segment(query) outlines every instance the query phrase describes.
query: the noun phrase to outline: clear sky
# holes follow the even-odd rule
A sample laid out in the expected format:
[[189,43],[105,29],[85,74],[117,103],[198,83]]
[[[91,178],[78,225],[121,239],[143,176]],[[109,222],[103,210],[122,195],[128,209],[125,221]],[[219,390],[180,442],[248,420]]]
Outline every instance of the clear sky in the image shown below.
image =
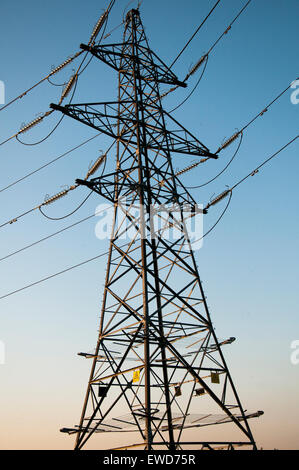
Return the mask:
[[[250,423],[258,446],[268,449],[298,449],[299,421],[299,365],[291,362],[291,343],[299,338],[298,299],[298,167],[298,140],[255,175],[235,190],[228,212],[196,253],[217,336],[221,338],[236,337],[236,342],[226,348],[224,352],[243,405],[248,410],[264,410],[264,416]],[[60,427],[78,424],[91,363],[75,354],[80,351],[91,350],[96,342],[105,270],[105,257],[0,301],[0,340],[5,347],[5,361],[0,366],[1,399],[0,449],[71,449],[74,439],[58,432]],[[174,115],[181,122],[213,151],[228,137],[241,128],[299,76],[297,44],[299,5],[297,0],[254,0],[212,52],[202,81],[189,100]],[[87,43],[94,25],[109,1],[10,1],[2,0],[1,5],[1,65],[0,80],[4,83],[6,102],[23,92],[78,50],[80,43]],[[55,194],[78,178],[84,177],[89,166],[109,144],[109,139],[101,136],[52,165],[5,191],[1,189],[95,134],[94,130],[65,117],[55,132],[40,145],[24,146],[13,139],[0,147],[1,174],[0,189],[1,224],[42,202],[46,194]],[[96,217],[0,263],[0,296],[106,251],[108,241],[95,238]],[[197,201],[203,204],[253,170],[256,166],[298,134],[299,104],[292,103],[290,90],[246,130],[239,153],[227,171],[210,185],[191,191]],[[144,0],[140,11],[151,48],[169,65],[214,4],[214,0]],[[94,194],[76,214],[61,221],[47,220],[37,211],[0,230],[0,258],[89,215],[104,201]],[[174,71],[182,80],[192,65],[206,52],[246,2],[239,0],[222,0],[211,17],[174,66]],[[24,122],[28,123],[59,100],[61,89],[46,82],[0,113],[0,142],[16,133]],[[117,75],[104,64],[94,59],[80,77],[73,103],[114,100],[117,96]],[[236,142],[218,158],[185,175],[183,181],[190,186],[202,183],[211,178],[225,166],[236,148]],[[51,217],[59,217],[71,212],[87,194],[83,187],[45,210]],[[22,136],[23,142],[32,143],[40,140],[52,130],[60,116],[55,113],[40,125]],[[107,33],[121,24],[128,0],[117,0],[109,18]],[[181,102],[197,80],[195,76],[190,79],[189,88],[172,93],[164,102],[166,109],[171,109]],[[210,210],[204,221],[205,230],[214,224],[225,206],[224,201]],[[56,84],[63,83],[71,74],[72,66],[52,78]],[[176,169],[187,166],[191,160],[182,156],[173,158]],[[121,41],[122,25],[106,41]],[[111,160],[106,168],[114,168]],[[101,445],[95,440],[94,449]]]

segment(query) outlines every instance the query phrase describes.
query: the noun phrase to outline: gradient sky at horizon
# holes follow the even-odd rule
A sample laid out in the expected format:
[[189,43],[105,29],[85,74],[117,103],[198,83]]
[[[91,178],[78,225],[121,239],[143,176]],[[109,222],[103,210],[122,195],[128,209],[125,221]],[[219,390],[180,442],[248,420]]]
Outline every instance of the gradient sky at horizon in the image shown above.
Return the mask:
[[[228,212],[196,253],[200,272],[217,335],[221,338],[237,337],[236,343],[225,347],[224,353],[244,408],[252,411],[264,410],[264,416],[250,423],[259,448],[298,449],[299,421],[299,366],[291,363],[291,343],[299,338],[298,297],[298,173],[298,140],[255,175],[235,190]],[[0,339],[5,345],[5,364],[0,364],[1,399],[0,404],[0,449],[72,449],[73,438],[60,433],[59,428],[78,424],[91,363],[75,355],[80,351],[91,350],[96,343],[105,271],[105,257],[0,301]],[[175,112],[175,117],[212,150],[216,150],[223,140],[242,127],[294,80],[299,77],[297,48],[299,4],[297,0],[253,0],[248,7],[211,54],[203,79],[189,100]],[[21,93],[78,50],[80,43],[87,42],[94,25],[109,2],[102,0],[41,2],[36,0],[1,2],[1,80],[5,83],[6,102]],[[110,143],[109,138],[100,136],[85,146],[8,190],[1,192],[5,186],[92,136],[97,132],[65,117],[54,134],[39,146],[24,146],[14,140],[0,147],[1,174],[0,187],[1,224],[43,201],[46,194],[55,194],[79,177],[84,177],[90,164]],[[95,237],[96,218],[0,263],[1,280],[0,296],[107,250],[108,242]],[[299,104],[292,104],[290,90],[246,131],[237,157],[227,171],[210,185],[191,191],[198,203],[204,203],[237,181],[298,134]],[[150,47],[169,65],[214,4],[214,0],[163,0],[143,0],[140,11]],[[37,211],[0,230],[0,258],[91,214],[103,201],[94,194],[75,216],[56,222],[44,218]],[[182,80],[189,69],[209,48],[247,1],[222,0],[211,17],[174,66],[174,71]],[[45,83],[0,114],[1,125],[0,142],[14,134],[24,122],[29,122],[59,99],[61,88]],[[73,102],[103,101],[117,98],[117,74],[95,58],[80,77]],[[207,181],[225,166],[237,146],[235,142],[219,158],[182,177],[184,183],[191,186]],[[51,217],[59,217],[72,211],[87,194],[83,187],[46,210]],[[55,113],[46,121],[21,137],[26,143],[43,139],[61,117]],[[129,0],[118,0],[110,14],[107,32],[121,24]],[[165,99],[165,109],[171,109],[181,102],[197,80],[193,76],[187,90],[179,90]],[[212,226],[225,206],[225,201],[209,211],[204,228]],[[181,168],[191,163],[190,157],[175,156],[174,167]],[[71,72],[72,66],[52,78],[58,84],[67,80]],[[99,437],[92,444],[94,449],[115,438]],[[116,42],[121,40],[122,26],[110,36]],[[106,167],[113,169],[112,160]],[[130,2],[130,9],[138,4]]]

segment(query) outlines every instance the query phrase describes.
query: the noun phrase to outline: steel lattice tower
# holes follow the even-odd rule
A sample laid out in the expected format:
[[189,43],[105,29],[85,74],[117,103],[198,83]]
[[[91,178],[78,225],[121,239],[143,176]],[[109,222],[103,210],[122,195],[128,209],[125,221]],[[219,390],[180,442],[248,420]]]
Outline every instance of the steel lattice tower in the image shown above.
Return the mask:
[[[116,155],[116,171],[88,180],[77,180],[110,201],[114,207],[114,215],[103,298],[98,341],[94,353],[80,353],[93,360],[85,401],[79,426],[61,430],[77,436],[75,449],[81,449],[94,433],[119,432],[138,432],[139,439],[136,445],[144,449],[184,449],[188,445],[197,444],[197,448],[214,448],[218,446],[229,449],[242,445],[256,448],[247,418],[258,416],[263,412],[245,413],[241,404],[222,352],[222,346],[232,342],[234,338],[219,342],[215,334],[188,233],[188,225],[201,211],[173,169],[172,153],[199,156],[202,162],[217,157],[168,113],[163,109],[159,85],[185,86],[149,47],[138,10],[133,9],[126,16],[123,43],[116,44],[80,46],[118,72],[118,101],[100,103],[72,104],[63,107],[52,103],[51,107],[110,136],[115,141]],[[184,437],[185,429],[230,422],[241,435],[239,440],[206,440],[202,438],[186,441]],[[170,230],[175,230],[176,237],[169,237]]]

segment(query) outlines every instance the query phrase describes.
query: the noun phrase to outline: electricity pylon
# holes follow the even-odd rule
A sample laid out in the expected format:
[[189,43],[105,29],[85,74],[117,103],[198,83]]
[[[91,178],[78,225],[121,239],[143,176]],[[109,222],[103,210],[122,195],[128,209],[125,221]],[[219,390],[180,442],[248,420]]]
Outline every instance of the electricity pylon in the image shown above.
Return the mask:
[[[135,445],[147,450],[158,449],[177,450],[193,445],[197,448],[220,448],[232,449],[239,445],[257,448],[247,421],[251,417],[259,416],[262,412],[245,413],[241,404],[222,352],[222,345],[231,343],[235,338],[219,341],[216,337],[199,275],[189,231],[191,222],[202,216],[202,211],[178,178],[180,172],[174,173],[172,154],[192,155],[199,158],[198,164],[217,157],[163,108],[160,84],[186,87],[149,47],[138,10],[133,9],[126,16],[122,43],[116,44],[80,46],[118,72],[118,100],[100,103],[72,104],[63,107],[52,103],[51,107],[111,137],[116,145],[116,171],[88,180],[76,180],[110,201],[113,208],[113,221],[98,338],[95,352],[79,354],[92,359],[90,379],[79,425],[61,431],[76,434],[76,449],[81,449],[95,433],[130,432],[137,434]],[[193,440],[184,438],[186,429],[215,425],[228,422],[237,429],[241,436],[239,440],[206,440],[198,429]]]

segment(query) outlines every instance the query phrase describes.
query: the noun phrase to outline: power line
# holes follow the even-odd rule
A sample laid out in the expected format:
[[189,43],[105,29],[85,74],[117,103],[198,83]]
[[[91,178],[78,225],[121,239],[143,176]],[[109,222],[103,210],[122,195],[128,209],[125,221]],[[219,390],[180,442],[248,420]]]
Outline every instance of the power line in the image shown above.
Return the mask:
[[90,191],[90,192],[78,206],[71,212],[64,216],[54,218],[49,216],[42,211],[41,207],[39,207],[39,210],[43,216],[50,220],[61,220],[67,218],[77,212],[85,203],[89,198],[92,195],[93,191]]
[[223,211],[217,220],[207,232],[205,232],[203,236],[196,241],[199,241],[205,237],[214,230],[214,229],[218,224],[223,217],[227,211],[231,201],[232,195],[232,191],[229,196],[228,202]]
[[[0,301],[1,300],[15,294],[42,283],[48,280],[65,273],[89,263],[93,261],[109,254],[109,250],[96,256],[62,270],[46,277],[32,283],[10,292],[0,297]],[[76,225],[97,215],[106,210],[106,209],[98,213],[81,220],[76,223],[38,241],[4,257],[0,259],[0,262],[20,252],[54,236]],[[209,234],[218,224],[226,212],[230,203],[231,195],[225,208],[216,222],[204,235],[193,242],[194,243],[198,242]],[[119,247],[120,248],[126,247],[127,242]]]
[[207,185],[217,179],[230,165],[236,156],[239,151],[242,141],[243,137],[243,133],[249,126],[255,122],[258,117],[263,116],[274,103],[282,96],[288,91],[291,86],[291,84],[281,92],[268,104],[246,124],[240,130],[236,132],[228,139],[221,145],[215,153],[218,154],[222,150],[228,147],[232,143],[239,137],[241,137],[237,148],[233,156],[229,161],[227,165],[215,176],[211,179],[204,183],[200,185],[192,186],[186,186],[187,189],[197,189]]
[[291,140],[277,151],[265,160],[248,174],[236,183],[230,188],[226,190],[219,195],[214,198],[210,203],[208,203],[204,210],[207,211],[210,207],[215,205],[227,196],[232,194],[233,190],[241,184],[251,176],[253,176],[258,173],[260,168],[261,168],[279,154],[290,145],[298,139],[299,135],[297,135]]
[[120,23],[120,24],[115,27],[106,34],[104,35],[103,39],[105,39],[109,37],[112,33],[123,25],[123,22]]
[[206,56],[205,59],[205,64],[202,72],[200,76],[195,85],[191,91],[183,101],[178,105],[168,112],[170,113],[174,112],[176,110],[180,107],[190,98],[197,88],[202,79],[206,69],[208,61],[208,56]]
[[[225,191],[219,196],[212,201],[207,205],[206,209],[213,205],[214,205],[228,195],[229,195],[229,199],[227,204],[224,210],[216,222],[201,238],[197,239],[194,243],[199,241],[210,233],[218,224],[226,212],[228,208],[231,201],[232,195],[232,191],[249,177],[253,175],[263,166],[281,152],[297,139],[299,135],[298,135],[290,141],[280,149],[268,158],[263,162],[254,170],[242,179],[229,189]],[[106,252],[72,266],[63,270],[46,277],[35,282],[27,285],[19,289],[13,291],[0,297],[0,300],[34,286],[76,268],[88,263],[94,260],[104,256],[108,254],[108,250]],[[126,242],[122,247],[127,245]],[[50,238],[50,236],[45,238],[45,239]],[[60,231],[56,233],[62,233]],[[7,256],[11,256],[15,253]],[[79,221],[77,224],[81,222]],[[75,224],[71,225],[74,226]],[[63,229],[66,230],[67,228]]]
[[239,181],[233,186],[231,188],[231,192],[248,178],[251,176],[254,176],[259,170],[261,168],[285,149],[295,141],[298,139],[299,135],[298,135],[295,137],[268,158],[264,161],[246,176]]
[[[39,144],[43,142],[55,131],[62,121],[63,116],[48,135],[38,142],[34,143],[25,143],[19,140],[18,137],[21,133],[25,132],[41,122],[44,118],[50,115],[54,110],[48,111],[38,118],[31,122],[15,134],[10,137],[4,141],[0,143],[0,147],[1,146],[16,137],[19,142],[25,145],[35,145]],[[67,95],[74,84],[76,90],[77,80],[78,76],[84,71],[89,64],[91,59],[80,73],[80,70],[86,59],[90,51],[87,51],[82,60],[76,72],[72,76],[63,91],[59,102],[60,104]],[[103,25],[107,23],[108,16],[116,0],[112,0],[109,4],[103,15],[99,19],[93,31],[89,41],[89,45],[94,44],[97,36]],[[31,89],[35,88],[35,87],[69,63],[72,59],[69,59],[55,69],[46,77],[32,87]],[[18,99],[28,92],[24,92],[23,94],[16,98],[6,105],[0,109],[0,111]],[[75,91],[74,89],[70,102],[67,104],[71,104]],[[84,51],[80,51],[73,57],[76,57]],[[101,41],[104,34],[103,32],[101,39]]]
[[292,84],[290,84],[286,89],[281,92],[259,113],[250,121],[239,131],[241,133],[251,125],[259,116],[263,116],[264,113],[267,112],[270,107],[283,95],[288,91]]
[[262,117],[276,101],[288,91],[292,84],[291,84],[281,92],[268,104],[245,125],[240,130],[236,132],[219,147],[215,153],[217,154],[221,151],[229,146],[233,141],[237,139],[239,135],[243,134],[244,131],[252,124],[256,121],[258,117]]
[[46,205],[50,204],[58,199],[67,195],[69,191],[76,189],[79,185],[75,185],[71,186],[67,189],[60,192],[46,200],[42,203],[28,210],[16,217],[0,225],[0,229],[7,225],[17,222],[19,219]]
[[[77,268],[89,263],[93,261],[109,254],[109,250],[94,257],[88,259],[75,265],[73,265],[60,271],[39,280],[15,290],[8,293],[0,297],[0,301],[1,300],[15,294],[42,283],[48,280],[70,271]],[[228,204],[214,225],[200,238],[194,241],[193,244],[199,241],[210,233],[216,226],[218,224],[225,213],[228,207],[230,200],[229,200]],[[33,246],[43,240],[50,238],[49,236],[29,246]],[[0,259],[0,261],[7,258],[7,257],[17,253],[17,252],[10,254],[4,258]],[[127,242],[119,247],[120,248],[126,247]],[[56,233],[62,233],[60,231]],[[19,252],[24,250],[18,250]],[[88,219],[83,219],[86,220]],[[68,228],[64,229],[65,230]]]
[[83,265],[107,255],[108,252],[104,252],[94,257],[79,263],[63,270],[54,274],[48,276],[40,280],[27,285],[21,288],[4,295],[0,297],[0,301],[1,300],[12,295],[34,286],[53,278],[57,276],[67,272]]
[[176,62],[185,50],[196,35],[204,24],[215,9],[220,2],[220,0],[218,0],[208,14],[203,21],[196,30],[188,41],[169,67],[170,70]]
[[240,16],[247,7],[250,4],[251,0],[248,0],[248,1],[236,16],[226,29],[218,38],[211,47],[207,53],[208,56],[210,53],[215,47],[222,38],[223,37],[228,33],[232,26],[235,22]]
[[[196,240],[197,241],[204,237],[214,229],[227,210],[232,196],[232,191],[249,177],[257,173],[259,169],[282,151],[298,138],[298,134],[297,136],[276,152],[268,158],[254,170],[235,184],[231,189],[227,191],[230,197],[228,202],[224,210],[221,215],[216,222],[200,239]],[[64,273],[88,263],[92,261],[108,254],[108,252],[104,252],[94,257],[79,263],[35,282],[0,297],[1,300],[16,293],[24,290],[38,284]],[[89,218],[94,217],[94,214],[76,223],[38,241],[24,248],[1,259],[0,261],[7,258],[28,248],[35,245],[40,242],[66,230],[69,228],[74,226]],[[240,133],[250,125],[261,113],[260,113],[243,128]],[[272,101],[268,107],[272,105],[289,87],[281,93],[276,99]],[[35,208],[28,211],[21,215],[22,216],[29,213],[37,208]],[[248,2],[242,11],[250,3]],[[126,244],[122,245],[126,247]]]
[[72,224],[67,226],[62,229],[57,231],[38,240],[17,250],[4,256],[5,257],[0,258],[0,262],[5,260],[28,249],[33,247],[37,245],[42,242],[54,237],[55,236],[84,222],[88,220],[101,214],[106,211],[106,208],[103,209],[92,214]]
[[46,80],[51,76],[59,72],[63,68],[71,63],[72,61],[83,53],[83,51],[80,51],[65,61],[49,73],[47,76],[43,78],[25,91],[0,108],[0,112],[2,111],[18,100],[22,98],[35,88]]
[[[108,22],[108,16],[107,9],[103,16],[99,19],[98,25],[101,20],[102,17],[103,18],[103,22],[101,24],[101,28],[104,24],[104,29],[101,36],[100,41],[99,39],[98,44],[100,44],[104,36]],[[81,75],[89,65],[94,58],[94,57],[92,54],[91,57],[85,66],[78,75]],[[95,42],[96,36],[92,41],[93,36],[92,34],[89,44],[90,44]],[[87,51],[85,58],[86,56],[87,58],[88,53]],[[96,24],[95,31],[97,27],[97,25]],[[113,3],[115,2],[110,2]]]
[[[205,63],[204,70],[205,71],[207,64],[207,62],[209,55],[218,43],[228,32],[231,28],[233,24],[239,17],[249,4],[252,0],[249,0],[235,17],[233,20],[225,30],[218,38],[210,48],[208,52],[203,55],[191,70],[185,77],[184,82],[186,82],[189,78],[192,75],[196,72],[203,63]],[[201,80],[204,73],[204,71],[194,87],[191,92],[178,106],[171,110],[171,113],[178,108],[188,100],[195,90],[199,84]],[[166,96],[171,92],[175,91],[179,87],[177,85],[162,95],[162,98]],[[170,69],[173,64],[169,67]],[[176,61],[178,57],[174,60]],[[181,51],[180,55],[183,52]],[[217,6],[216,4],[214,8]]]
[[[63,100],[67,95],[71,89],[74,84],[74,89],[72,95],[68,104],[71,104],[76,91],[78,80],[79,72],[84,62],[87,57],[88,52],[84,57],[82,61],[74,75],[72,75],[69,81],[65,87],[61,95],[60,102],[64,101]],[[32,146],[39,145],[50,137],[60,125],[64,117],[65,116],[62,116],[51,131],[43,138],[40,140],[36,142],[31,143],[27,143],[22,141],[18,138],[19,133],[18,132],[15,136],[19,143],[23,145]],[[86,66],[85,66],[83,70],[85,70]],[[90,63],[88,62],[87,66]],[[83,72],[82,70],[81,73]]]
[[[60,100],[61,103],[63,100],[67,95],[73,86],[74,84],[74,88],[72,94],[72,95],[68,104],[71,104],[76,91],[77,86],[78,82],[78,76],[83,72],[90,62],[85,66],[83,70],[79,73],[80,69],[84,62],[87,56],[87,54],[86,54],[77,70],[77,71],[70,79],[63,91]],[[65,116],[62,116],[54,127],[45,137],[40,140],[36,142],[31,143],[27,143],[20,140],[18,137],[19,134],[16,135],[16,138],[21,145],[32,146],[39,145],[50,137],[60,125],[64,117]]]
[[243,137],[243,133],[259,116],[263,116],[265,112],[267,112],[270,107],[283,95],[284,95],[291,85],[290,85],[282,91],[261,111],[250,120],[247,124],[243,126],[241,130],[236,132],[228,139],[221,145],[215,153],[218,154],[222,150],[228,147],[232,143],[240,136],[241,136],[238,147],[226,166],[215,176],[211,179],[204,183],[200,185],[192,186],[186,186],[187,189],[197,189],[207,185],[217,179],[230,165],[236,156],[239,151],[242,141]]
[[[63,63],[56,67],[46,76],[37,82],[32,86],[6,104],[0,108],[0,112],[2,111],[18,100],[22,98],[39,85],[50,78],[53,75],[57,73],[69,64],[83,53],[83,50],[80,50],[72,56],[64,61]],[[111,1],[105,13],[107,18],[115,2],[115,0]]]
[[[57,128],[61,122],[63,118],[61,118],[49,134],[41,140],[37,142],[33,143],[26,143],[19,140],[18,137],[21,134],[26,132],[43,121],[44,118],[52,114],[54,110],[49,110],[23,127],[16,133],[0,143],[0,147],[6,143],[16,137],[21,144],[26,145],[36,145],[41,143],[47,139]],[[70,79],[63,91],[59,102],[61,103],[68,94],[73,86],[75,86],[72,96],[68,104],[70,104],[73,98],[76,89],[77,83],[77,78],[78,72],[83,64],[88,53],[87,53],[83,59],[77,71]]]
[[[75,210],[65,216],[58,218],[53,218],[46,215],[41,209],[42,206],[48,205],[60,198],[66,195],[70,191],[77,188],[79,186],[76,184],[71,186],[66,190],[62,191],[46,200],[40,205],[36,206],[31,209],[8,221],[0,225],[0,229],[5,226],[13,223],[24,216],[34,211],[34,210],[39,209],[42,215],[50,219],[55,220],[60,220],[68,217],[77,211],[85,202],[91,194],[91,192],[84,200]],[[108,152],[110,151],[114,144],[114,142],[112,142],[105,154],[100,156],[87,173],[85,180],[87,180],[91,175],[95,173],[103,162],[105,163],[102,173],[102,176],[105,170],[107,157]],[[81,147],[84,144],[80,144]],[[56,159],[51,162],[58,160]],[[61,156],[57,158],[61,158]],[[96,136],[92,137],[95,138]]]
[[43,138],[39,141],[31,143],[27,143],[20,140],[17,133],[16,136],[15,136],[18,142],[22,144],[22,145],[31,146],[38,145],[48,139],[55,131],[58,127],[62,121],[64,116],[62,116],[55,125],[53,129]]
[[187,189],[197,189],[205,186],[216,180],[219,176],[223,174],[233,161],[237,155],[240,149],[242,143],[243,137],[243,133],[241,133],[240,135],[240,139],[237,148],[234,153],[232,157],[226,165],[218,174],[206,182],[199,185],[193,186],[186,186]]
[[15,218],[10,220],[6,222],[1,225],[0,224],[0,228],[1,228],[9,224],[11,224],[15,222],[20,218],[21,218],[26,215],[34,211],[38,207],[35,207],[21,214]]
[[28,178],[34,174],[45,168],[50,165],[74,151],[83,146],[97,137],[101,135],[101,133],[99,133],[94,136],[84,141],[71,149],[67,151],[50,161],[20,178],[1,189],[0,188],[0,193],[3,192],[11,187]]

